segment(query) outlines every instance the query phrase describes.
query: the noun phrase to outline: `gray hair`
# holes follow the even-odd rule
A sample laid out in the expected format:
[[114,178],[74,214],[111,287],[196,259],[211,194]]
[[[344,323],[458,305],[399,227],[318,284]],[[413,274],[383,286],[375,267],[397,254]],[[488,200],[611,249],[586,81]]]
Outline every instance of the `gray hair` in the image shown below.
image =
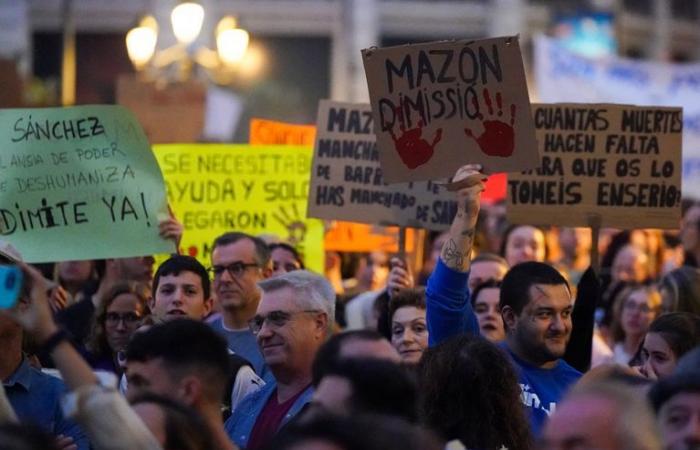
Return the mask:
[[278,276],[260,281],[258,285],[264,293],[275,291],[286,288],[292,289],[296,294],[294,298],[295,304],[302,309],[317,310],[325,312],[328,318],[328,326],[329,336],[335,322],[335,302],[336,296],[334,290],[328,281],[322,276],[306,270],[295,270]]
[[574,401],[578,398],[585,397],[595,397],[609,400],[618,409],[617,421],[611,430],[620,446],[628,450],[660,450],[662,446],[660,435],[654,415],[645,395],[640,390],[619,382],[601,381],[578,383],[566,397],[564,401]]

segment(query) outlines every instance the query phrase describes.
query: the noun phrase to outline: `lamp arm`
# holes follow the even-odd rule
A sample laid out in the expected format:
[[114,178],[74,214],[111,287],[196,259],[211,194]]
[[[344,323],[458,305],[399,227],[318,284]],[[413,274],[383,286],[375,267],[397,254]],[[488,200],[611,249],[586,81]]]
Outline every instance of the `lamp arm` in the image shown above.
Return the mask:
[[221,66],[217,51],[208,48],[202,45],[194,54],[194,61],[207,69],[215,69]]
[[156,52],[152,60],[152,65],[159,69],[165,67],[178,61],[182,59],[187,56],[186,46],[179,44],[174,45],[169,47],[162,50],[156,51]]

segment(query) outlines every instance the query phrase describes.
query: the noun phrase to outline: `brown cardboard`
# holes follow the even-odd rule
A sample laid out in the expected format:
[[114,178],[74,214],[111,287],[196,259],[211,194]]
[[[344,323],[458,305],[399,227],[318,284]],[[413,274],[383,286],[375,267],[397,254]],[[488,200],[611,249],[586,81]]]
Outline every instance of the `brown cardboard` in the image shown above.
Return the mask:
[[588,226],[592,217],[599,216],[602,226],[624,229],[639,228],[653,228],[672,229],[678,228],[681,214],[682,130],[682,108],[602,104],[533,104],[533,115],[542,160],[538,170],[508,175],[507,217],[511,222],[539,225]]
[[433,182],[416,182],[385,185],[374,134],[372,116],[370,105],[334,102],[324,100],[319,103],[316,140],[309,193],[308,217],[365,223],[385,226],[394,225],[439,230],[449,229],[457,207],[454,194]]
[[185,82],[169,84],[161,88],[154,83],[143,81],[132,75],[124,75],[119,77],[117,84],[117,102],[131,110],[142,125],[149,140],[152,144],[161,143],[183,143],[199,141],[204,127],[206,88],[202,82],[194,80]]
[[436,179],[451,176],[460,166],[470,163],[482,163],[485,173],[522,171],[536,167],[538,159],[528,93],[520,48],[517,36],[470,41],[446,41],[366,50],[362,51],[374,119],[381,164],[387,183]]

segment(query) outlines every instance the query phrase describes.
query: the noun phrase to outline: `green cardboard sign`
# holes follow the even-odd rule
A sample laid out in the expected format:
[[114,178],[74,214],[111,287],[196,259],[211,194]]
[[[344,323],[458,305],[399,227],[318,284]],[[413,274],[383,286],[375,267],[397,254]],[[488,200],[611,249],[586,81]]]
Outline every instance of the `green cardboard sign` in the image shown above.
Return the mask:
[[0,238],[15,246],[26,262],[39,262],[128,257],[175,251],[174,243],[158,237],[158,222],[168,216],[164,181],[143,130],[133,115],[123,107],[114,105],[96,105],[63,108],[19,109],[0,110]]

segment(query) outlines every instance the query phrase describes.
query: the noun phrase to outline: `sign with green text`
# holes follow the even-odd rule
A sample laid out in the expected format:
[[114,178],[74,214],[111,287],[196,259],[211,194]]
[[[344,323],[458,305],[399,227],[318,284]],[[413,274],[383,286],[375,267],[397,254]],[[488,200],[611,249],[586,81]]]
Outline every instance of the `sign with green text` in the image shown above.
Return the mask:
[[167,204],[163,178],[143,131],[133,115],[123,107],[110,105],[61,108],[19,109],[0,110],[0,238],[15,246],[27,262],[42,262],[140,256],[174,251],[174,244],[158,237],[158,221],[168,217]]

